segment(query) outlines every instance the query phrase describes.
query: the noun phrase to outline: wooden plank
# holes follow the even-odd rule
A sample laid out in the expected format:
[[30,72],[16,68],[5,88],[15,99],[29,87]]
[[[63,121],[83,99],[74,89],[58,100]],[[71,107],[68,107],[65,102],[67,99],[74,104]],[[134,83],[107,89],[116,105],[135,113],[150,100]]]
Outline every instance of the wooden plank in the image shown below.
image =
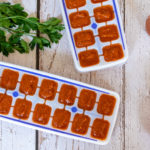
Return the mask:
[[140,149],[149,150],[150,148],[150,93],[150,71],[149,67],[150,61],[150,38],[145,31],[145,21],[148,15],[150,15],[150,1],[144,0],[126,0],[125,6],[126,6],[125,13],[126,11],[125,17],[126,15],[126,33],[129,50],[130,55],[128,63],[125,70],[126,81],[125,106],[125,124],[126,128],[125,133],[125,149],[128,150],[142,150]]
[[[9,123],[2,121],[0,123],[0,149],[3,150],[22,150],[31,149],[35,149],[35,130],[24,127],[23,127]],[[12,54],[7,58],[1,55],[0,56],[0,61],[4,61],[12,63],[29,67],[34,68],[35,68],[36,64],[36,52],[34,51],[29,54],[24,54],[26,55],[15,53],[16,54]],[[28,2],[25,0],[9,0],[9,2],[14,3],[21,3],[25,8],[28,13],[32,16],[36,16],[36,0],[31,0],[33,1]],[[0,2],[6,2],[6,0],[0,0]]]
[[[86,73],[82,74],[77,71],[74,66],[73,60],[68,42],[68,37],[66,32],[65,32],[63,37],[58,45],[53,45],[51,49],[45,49],[45,51],[44,52],[40,52],[40,70],[42,70],[59,75],[67,77],[73,79],[88,83],[98,86],[106,88],[112,90],[114,90],[120,94],[122,98],[124,97],[123,92],[124,89],[122,85],[123,84],[124,74],[124,69],[121,67],[117,67],[101,71],[94,72],[90,73]],[[77,141],[78,140],[73,140],[62,137],[49,134],[45,132],[40,132],[39,135],[39,149],[42,150],[47,150],[51,149],[56,150],[62,149],[60,150],[69,150],[73,149],[84,150],[90,150],[94,149],[98,150],[99,149],[103,150],[107,149],[112,150],[122,150],[124,147],[124,105],[123,100],[121,104],[117,121],[114,132],[113,133],[111,142],[106,146],[104,147],[86,143]],[[57,17],[62,18],[58,0],[41,0],[41,10],[40,16],[41,20],[45,20],[53,16]],[[124,11],[124,1],[120,0],[119,2],[121,7],[121,13],[123,17]]]

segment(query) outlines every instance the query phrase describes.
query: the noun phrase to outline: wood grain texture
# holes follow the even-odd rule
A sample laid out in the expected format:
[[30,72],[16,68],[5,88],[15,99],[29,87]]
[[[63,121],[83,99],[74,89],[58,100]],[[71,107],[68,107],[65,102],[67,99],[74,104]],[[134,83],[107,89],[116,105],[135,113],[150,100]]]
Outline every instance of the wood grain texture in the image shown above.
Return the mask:
[[129,48],[130,58],[127,65],[126,66],[126,78],[125,82],[126,86],[125,100],[126,98],[125,105],[125,141],[125,149],[130,150],[142,150],[140,149],[149,150],[150,148],[150,71],[149,67],[150,61],[150,37],[145,31],[145,21],[149,14],[150,16],[150,1],[144,0],[126,0],[125,8],[126,16],[126,33],[128,46]]
[[[51,49],[46,48],[44,52],[40,52],[39,61],[39,68],[41,70],[66,77],[95,85],[101,87],[116,91],[121,95],[121,103],[116,125],[112,137],[111,142],[105,146],[99,146],[92,144],[90,144],[76,140],[69,139],[44,132],[39,132],[39,138],[38,149],[41,150],[150,150],[150,76],[149,66],[150,62],[150,38],[145,31],[145,22],[146,18],[149,14],[150,6],[150,2],[147,0],[119,0],[120,8],[123,21],[129,49],[129,60],[126,66],[115,67],[110,69],[88,73],[80,74],[75,68],[68,41],[68,37],[66,32],[58,45],[54,44]],[[23,150],[27,149],[31,150],[35,150],[35,132],[34,130],[4,122],[0,122],[0,150]],[[58,0],[40,0],[41,4],[40,15],[42,21],[54,16],[62,19],[61,11],[60,9]],[[7,58],[0,55],[0,60],[34,68],[36,65],[36,56],[34,51],[28,55],[12,54]],[[9,0],[9,2],[20,2],[24,5],[26,10],[32,15],[36,15],[36,0],[30,0],[28,3],[27,0]]]
[[[34,150],[35,148],[35,131],[31,129],[12,124],[7,122],[1,121],[0,124],[0,150],[25,150],[30,149]],[[8,58],[1,55],[0,56],[0,61],[3,61],[16,64],[33,68],[35,68],[36,64],[36,56],[35,51],[29,54],[25,54],[25,55],[17,53],[11,54]],[[24,6],[26,11],[32,16],[36,16],[36,0],[31,0],[29,3],[25,0],[8,0],[7,2],[16,3],[20,3]],[[0,0],[0,2],[5,2],[7,1],[5,0]]]
[[[39,62],[40,66],[39,65],[40,70],[42,70],[59,75],[67,77],[73,79],[88,83],[101,87],[116,91],[120,94],[122,98],[124,97],[122,93],[124,93],[123,81],[124,77],[124,69],[121,67],[116,67],[109,69],[90,73],[86,73],[82,74],[80,73],[75,69],[73,59],[71,53],[70,46],[68,42],[68,37],[66,32],[64,32],[64,35],[59,44],[57,45],[54,44],[51,49],[45,49],[45,51],[44,52],[40,52]],[[82,142],[75,140],[68,139],[63,137],[57,136],[43,132],[40,132],[39,137],[39,149],[42,150],[50,150],[48,149],[57,150],[91,150],[95,150],[93,149],[100,150],[98,149],[105,150],[123,150],[124,146],[124,98],[121,103],[121,104],[117,121],[115,128],[113,133],[111,142],[106,146],[99,146],[92,144]],[[42,21],[54,16],[57,17],[62,18],[61,11],[59,5],[59,0],[41,0],[40,11],[40,17]],[[123,13],[124,15],[124,1],[120,0],[119,2],[121,10],[122,17],[124,18]]]

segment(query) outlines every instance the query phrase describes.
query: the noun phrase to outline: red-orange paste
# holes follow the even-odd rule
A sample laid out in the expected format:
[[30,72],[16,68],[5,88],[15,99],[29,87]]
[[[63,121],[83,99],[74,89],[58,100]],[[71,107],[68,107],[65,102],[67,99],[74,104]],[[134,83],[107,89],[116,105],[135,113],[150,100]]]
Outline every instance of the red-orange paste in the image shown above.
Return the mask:
[[90,22],[90,17],[88,11],[82,10],[84,11],[80,11],[72,13],[69,15],[70,21],[72,28],[82,28],[82,27],[90,25],[91,21]]
[[113,113],[116,102],[116,98],[114,96],[103,94],[102,96],[101,94],[99,101],[97,109],[97,112],[104,115],[111,116]]
[[93,4],[94,3],[99,3],[104,2],[109,0],[91,0]]
[[116,25],[108,25],[106,26],[100,27],[98,30],[99,36],[101,41],[104,42],[109,42],[115,40],[116,40],[120,37],[119,36],[118,30]]
[[9,112],[11,107],[12,101],[12,97],[8,95],[4,94],[1,94],[0,92],[0,114],[2,114],[7,115]]
[[38,82],[38,78],[34,76],[26,74],[24,74],[21,81],[20,85],[20,89],[19,89],[21,93],[23,93],[27,95],[34,95],[37,87]]
[[85,51],[83,51],[79,53],[79,57],[80,65],[83,67],[87,67],[92,66],[98,64],[99,64],[100,61],[99,58],[97,50],[93,49]]
[[29,117],[30,111],[31,113],[32,102],[30,101],[28,101],[24,99],[17,99],[15,103],[14,109],[13,112],[13,116],[20,119],[27,120]]
[[52,125],[55,129],[56,128],[64,130],[68,128],[69,123],[71,115],[72,114],[68,111],[63,109],[56,109],[54,113],[53,120],[52,121]]
[[115,61],[120,59],[124,57],[123,49],[121,45],[119,44],[115,44],[111,45],[103,47],[102,51],[103,49],[104,60],[107,62]]
[[18,81],[19,73],[18,72],[7,69],[3,69],[5,70],[3,71],[0,83],[1,87],[9,90],[14,90],[16,87]]
[[111,124],[107,121],[102,119],[95,119],[93,124],[92,127],[91,136],[97,139],[104,140],[107,138],[108,133],[110,125]]
[[68,9],[72,9],[84,6],[86,4],[86,0],[64,0],[66,1],[66,5]]
[[96,96],[97,94],[93,91],[85,89],[81,90],[78,103],[78,107],[85,110],[91,111],[94,107],[96,100]]
[[98,7],[94,9],[94,14],[96,22],[100,23],[110,21],[114,19],[114,14],[113,7],[111,5],[108,5],[104,6]]
[[43,80],[40,87],[39,96],[40,97],[46,100],[53,100],[55,97],[57,91],[58,83],[54,81],[45,79],[43,79]]
[[71,129],[72,131],[73,132],[78,134],[82,134],[83,135],[87,133],[89,126],[90,121],[90,117],[86,115],[82,114],[76,114],[73,120]]
[[58,101],[63,104],[68,105],[73,105],[76,97],[77,92],[77,88],[71,85],[69,85],[63,84],[60,90]]
[[35,107],[33,114],[33,118],[32,118],[34,122],[45,125],[48,124],[50,117],[51,111],[51,107],[44,104],[37,104]]
[[74,38],[76,46],[77,47],[79,48],[86,47],[93,45],[95,42],[95,40],[94,35],[92,30],[83,30],[85,31],[81,31],[74,34]]

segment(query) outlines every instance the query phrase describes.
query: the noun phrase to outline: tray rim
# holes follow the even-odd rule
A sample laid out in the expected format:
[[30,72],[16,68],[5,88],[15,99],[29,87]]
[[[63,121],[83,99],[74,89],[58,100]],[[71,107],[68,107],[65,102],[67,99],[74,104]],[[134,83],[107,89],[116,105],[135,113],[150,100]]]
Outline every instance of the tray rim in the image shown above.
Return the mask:
[[[121,40],[123,40],[124,44],[124,48],[126,49],[123,49],[124,53],[125,56],[121,59],[117,61],[111,62],[107,64],[100,66],[102,65],[97,66],[96,64],[96,66],[84,67],[86,68],[82,67],[81,66],[79,62],[76,57],[77,57],[77,52],[76,54],[75,45],[73,41],[72,43],[73,39],[71,32],[71,28],[70,23],[68,26],[69,19],[68,21],[65,13],[67,12],[65,12],[63,4],[64,0],[58,0],[60,1],[61,11],[63,16],[64,24],[65,24],[68,37],[69,43],[71,48],[71,52],[73,57],[75,68],[80,72],[88,72],[100,70],[110,68],[118,65],[122,65],[126,63],[128,59],[129,55],[128,57],[128,51],[125,35],[123,28],[123,25],[121,19],[122,21],[121,17],[119,7],[117,0],[111,0],[113,3],[113,8],[115,3],[117,17],[118,15],[117,19],[120,27],[119,28],[119,32],[120,30],[122,37],[121,35]],[[118,28],[118,25],[117,26]]]
[[39,124],[34,123],[30,123],[25,120],[20,120],[16,118],[12,118],[8,117],[5,115],[0,115],[0,120],[2,120],[15,123],[16,124],[18,124],[22,126],[30,127],[30,128],[39,130],[48,132],[54,134],[66,137],[73,139],[81,140],[82,141],[96,144],[100,145],[104,145],[108,144],[111,138],[112,134],[116,121],[118,114],[119,107],[120,103],[120,98],[119,94],[110,90],[109,90],[95,86],[85,83],[78,81],[63,77],[49,73],[38,70],[33,69],[26,67],[24,67],[8,63],[2,62],[0,60],[0,67],[7,67],[10,69],[16,69],[14,70],[20,69],[17,71],[21,71],[23,70],[27,71],[24,73],[28,73],[31,72],[39,74],[54,77],[63,80],[67,80],[70,82],[84,85],[85,87],[83,88],[87,88],[88,86],[94,88],[94,89],[107,94],[110,94],[116,97],[117,101],[116,104],[116,108],[114,114],[115,112],[111,125],[112,126],[109,130],[107,139],[103,141],[102,140],[98,140],[93,138],[93,139],[89,137],[84,137],[84,136],[73,133],[69,133],[62,130],[57,129],[53,128],[49,128]]

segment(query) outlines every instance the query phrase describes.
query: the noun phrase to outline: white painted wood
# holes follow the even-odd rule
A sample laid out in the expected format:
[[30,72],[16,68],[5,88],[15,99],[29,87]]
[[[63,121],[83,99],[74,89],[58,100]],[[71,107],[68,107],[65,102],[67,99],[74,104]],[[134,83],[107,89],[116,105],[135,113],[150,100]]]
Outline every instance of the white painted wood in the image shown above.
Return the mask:
[[[34,150],[35,148],[35,130],[24,127],[23,127],[9,123],[2,121],[0,121],[0,150]],[[35,51],[28,54],[23,55],[21,54],[17,54],[19,53],[12,54],[7,58],[1,55],[0,56],[0,61],[4,61],[16,64],[30,67],[35,68],[36,64],[36,58]],[[30,15],[35,16],[36,14],[36,0],[30,0],[30,2],[28,2],[25,0],[9,0],[9,2],[16,3],[21,3],[29,13]],[[6,2],[6,0],[0,0],[0,2]]]
[[[54,44],[50,50],[46,48],[44,52],[40,52],[40,70],[44,70],[45,71],[63,76],[77,80],[88,83],[98,86],[106,88],[111,90],[115,90],[117,92],[122,96],[123,86],[122,88],[123,80],[123,75],[124,71],[123,71],[122,67],[117,67],[101,71],[99,71],[91,73],[86,73],[82,74],[77,71],[76,71],[71,53],[70,47],[68,41],[68,37],[66,32],[64,32],[64,35],[59,44],[57,45]],[[50,150],[48,149],[57,150],[92,150],[100,150],[98,149],[105,150],[122,150],[124,146],[124,113],[123,115],[124,109],[124,103],[122,102],[121,104],[119,113],[115,129],[113,133],[111,142],[106,146],[99,146],[82,142],[76,141],[78,140],[73,140],[62,137],[49,134],[45,132],[40,132],[39,137],[39,149],[42,150]],[[62,18],[58,0],[41,0],[41,9],[40,16],[41,20],[45,20],[53,16],[57,17]],[[124,13],[123,8],[124,10],[124,5],[123,1],[120,0],[121,12]]]
[[[149,80],[150,73],[149,69],[150,59],[150,37],[146,33],[144,28],[145,26],[145,18],[149,15],[150,3],[148,0],[126,0],[124,6],[124,1],[120,0],[121,12],[123,17],[125,7],[125,23],[127,42],[129,49],[129,61],[125,68],[123,67],[117,67],[97,72],[81,74],[75,70],[71,53],[69,46],[66,32],[64,32],[64,36],[58,45],[53,45],[51,49],[45,49],[45,51],[40,53],[40,69],[49,72],[98,86],[119,92],[122,98],[118,119],[112,137],[111,142],[105,146],[99,146],[65,138],[42,132],[39,133],[39,150],[88,150],[150,150],[150,78]],[[34,130],[4,122],[0,122],[0,150],[14,150],[35,149],[35,134]],[[54,16],[62,18],[58,0],[41,0],[41,20],[45,20],[50,17]],[[36,64],[35,61],[35,52],[33,52],[28,55],[13,54],[8,58],[0,56],[0,60],[2,60],[34,68]],[[28,4],[26,0],[22,0],[22,4],[24,4],[26,9],[33,15],[36,10],[36,4],[35,0],[31,0]],[[20,2],[20,0],[14,0],[14,2]]]
[[125,13],[126,11],[126,33],[129,50],[130,55],[128,63],[126,66],[126,77],[125,84],[126,82],[125,105],[125,127],[126,125],[125,132],[125,149],[128,150],[149,150],[150,148],[150,66],[149,68],[150,60],[150,38],[145,31],[145,21],[148,15],[150,15],[150,1],[146,0],[126,0],[126,5],[125,3],[126,8]]
[[[13,54],[10,54],[8,58],[4,56],[0,55],[0,59],[3,61],[4,61],[20,65],[30,67],[35,68],[36,64],[36,58],[35,51],[31,52],[29,53],[31,54],[20,54],[17,52]],[[36,10],[37,12],[36,8],[37,4],[36,5],[36,0],[30,0],[30,1],[28,4],[26,0],[7,0],[7,2],[16,3],[21,3],[22,5],[29,14],[29,15],[34,16],[36,16]],[[6,2],[6,0],[0,0],[0,2]]]

